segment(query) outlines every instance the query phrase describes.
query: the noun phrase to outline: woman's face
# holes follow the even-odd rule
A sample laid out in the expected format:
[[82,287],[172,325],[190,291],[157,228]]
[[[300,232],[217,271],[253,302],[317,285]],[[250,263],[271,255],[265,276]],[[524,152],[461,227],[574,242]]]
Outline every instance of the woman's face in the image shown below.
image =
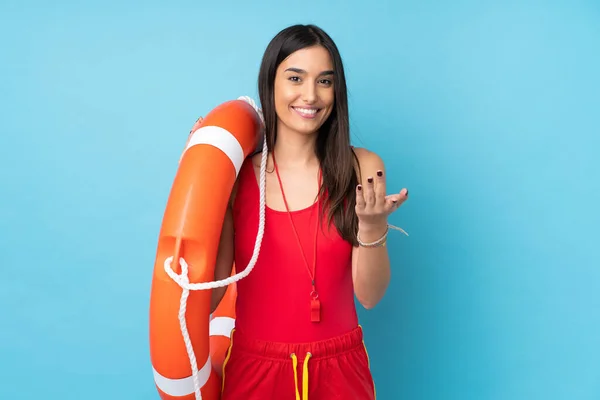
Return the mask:
[[296,51],[283,61],[277,68],[274,87],[274,100],[278,121],[278,132],[283,129],[302,134],[314,134],[328,118],[333,108],[335,98],[334,93],[333,64],[328,51],[323,46],[313,46]]

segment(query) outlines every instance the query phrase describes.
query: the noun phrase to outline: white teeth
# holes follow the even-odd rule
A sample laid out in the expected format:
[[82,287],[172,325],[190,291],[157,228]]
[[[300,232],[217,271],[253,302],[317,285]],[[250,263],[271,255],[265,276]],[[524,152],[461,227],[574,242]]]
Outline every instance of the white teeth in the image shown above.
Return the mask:
[[318,109],[308,109],[295,107],[295,109],[304,114],[309,114],[311,115],[316,114],[317,110]]

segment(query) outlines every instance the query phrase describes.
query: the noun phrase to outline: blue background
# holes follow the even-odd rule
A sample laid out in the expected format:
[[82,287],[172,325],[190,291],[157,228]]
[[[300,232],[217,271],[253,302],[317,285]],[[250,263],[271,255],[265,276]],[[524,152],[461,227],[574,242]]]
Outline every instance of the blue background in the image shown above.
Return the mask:
[[0,181],[3,189],[0,204],[0,399],[156,399],[149,360],[147,334],[148,299],[158,230],[179,157],[192,123],[219,103],[245,94],[257,98],[256,81],[261,56],[269,40],[282,28],[293,23],[315,23],[328,30],[340,47],[347,71],[354,143],[378,152],[388,164],[391,191],[408,186],[411,198],[390,221],[408,230],[410,237],[392,232],[393,283],[384,301],[372,311],[360,311],[380,399],[592,400],[600,397],[600,258],[598,253],[600,144],[600,4],[596,1],[397,1],[261,2],[90,2],[41,2],[5,0],[0,7]]

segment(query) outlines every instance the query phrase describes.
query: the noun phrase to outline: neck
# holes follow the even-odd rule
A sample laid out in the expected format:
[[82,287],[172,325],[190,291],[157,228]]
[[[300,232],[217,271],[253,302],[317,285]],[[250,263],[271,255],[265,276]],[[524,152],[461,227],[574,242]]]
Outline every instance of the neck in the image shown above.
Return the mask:
[[277,164],[286,168],[307,167],[319,162],[315,150],[316,135],[302,135],[282,129],[278,131],[274,152],[276,152]]

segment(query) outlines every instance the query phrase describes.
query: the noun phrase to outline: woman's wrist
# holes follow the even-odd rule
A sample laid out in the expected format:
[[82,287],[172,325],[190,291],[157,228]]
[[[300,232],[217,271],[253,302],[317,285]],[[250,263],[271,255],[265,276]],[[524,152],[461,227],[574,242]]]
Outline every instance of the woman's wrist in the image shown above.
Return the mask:
[[386,236],[388,231],[388,223],[366,224],[359,222],[358,227],[358,235],[359,242],[366,243],[374,243],[380,240]]

